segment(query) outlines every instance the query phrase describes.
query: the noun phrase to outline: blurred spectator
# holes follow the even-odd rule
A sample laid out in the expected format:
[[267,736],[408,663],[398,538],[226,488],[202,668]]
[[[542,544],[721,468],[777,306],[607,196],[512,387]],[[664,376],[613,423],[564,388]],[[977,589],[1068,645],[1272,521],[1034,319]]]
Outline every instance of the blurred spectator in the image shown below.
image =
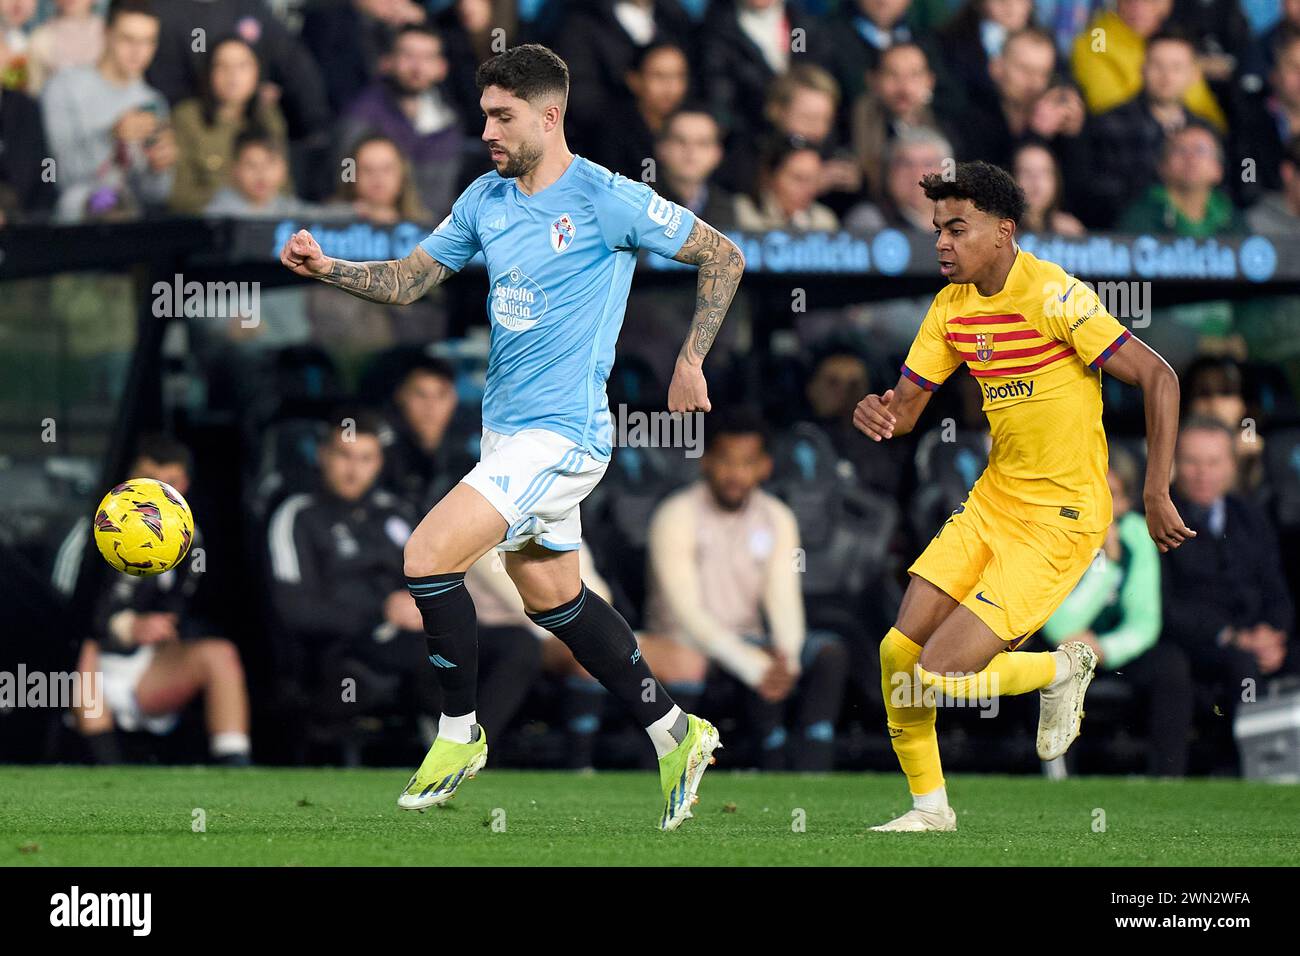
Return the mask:
[[462,119],[446,91],[447,65],[439,35],[426,26],[408,25],[399,30],[384,64],[381,78],[361,92],[348,108],[340,124],[339,143],[347,144],[362,141],[367,134],[381,134],[394,142],[410,162],[422,208],[441,213],[449,210],[457,193],[465,136]]
[[[287,150],[287,133],[285,121],[277,105],[260,92],[261,68],[253,48],[241,38],[233,37],[221,41],[213,48],[200,97],[185,100],[176,106],[172,119],[179,155],[170,202],[171,208],[178,213],[198,214],[206,208],[218,190],[228,181],[234,160],[234,144],[239,134],[250,131],[262,133],[275,140],[281,151]],[[286,169],[284,188],[292,193]]]
[[1280,0],[1280,17],[1265,32],[1252,38],[1239,72],[1242,88],[1249,93],[1259,92],[1273,67],[1281,38],[1286,33],[1300,30],[1300,0]]
[[1296,133],[1288,144],[1279,166],[1282,188],[1280,192],[1266,194],[1259,203],[1247,211],[1246,218],[1250,231],[1268,235],[1293,237],[1300,236],[1300,133]]
[[1212,129],[1197,120],[1166,138],[1158,171],[1160,183],[1152,187],[1124,212],[1117,227],[1120,232],[1202,237],[1244,232],[1244,219],[1227,194],[1218,187],[1224,176],[1224,160],[1222,147]]
[[[818,149],[823,158],[822,171],[818,188],[818,197],[833,209],[846,208],[861,191],[863,176],[859,163],[849,149],[840,147],[837,119],[841,92],[832,75],[814,64],[796,63],[789,71],[776,79],[770,86],[766,110],[767,117],[777,133],[792,137],[800,137]],[[729,167],[736,163],[734,155]]]
[[[566,736],[565,765],[570,769],[588,769],[594,767],[595,745],[607,692],[576,660],[566,645],[528,617],[521,597],[506,572],[500,553],[492,549],[466,572],[465,586],[474,601],[480,647],[489,647],[500,642],[521,644],[525,641],[540,652],[539,666],[548,674],[563,682],[562,709]],[[581,579],[584,584],[608,602],[611,598],[609,586],[596,570],[594,556],[583,541],[579,549]],[[516,709],[523,702],[533,681],[500,672],[515,679],[507,686],[501,680],[496,687],[479,687],[483,696],[501,694],[507,697],[504,706]],[[520,646],[518,653],[521,659],[528,660],[527,650]],[[668,692],[675,697],[673,687]]]
[[209,44],[227,36],[238,36],[253,48],[266,73],[260,79],[277,99],[286,121],[291,140],[306,140],[327,130],[331,113],[325,94],[325,75],[334,76],[336,65],[333,58],[357,42],[355,35],[320,61],[321,68],[300,41],[271,11],[264,0],[152,0],[162,22],[157,55],[149,69],[148,81],[164,94],[171,105],[201,93],[201,78],[207,71],[208,44],[197,44],[196,37],[206,38]]
[[96,0],[54,0],[58,14],[42,23],[32,32],[28,49],[28,67],[27,90],[33,96],[37,96],[51,75],[68,66],[93,66],[102,55],[104,42],[104,18],[95,11]]
[[1232,81],[1250,47],[1251,35],[1249,26],[1243,13],[1241,0],[1175,0],[1170,20],[1189,37],[1194,46],[1200,72],[1205,78],[1212,92],[1220,102],[1226,103],[1232,91]]
[[689,89],[690,69],[684,50],[673,43],[657,42],[637,49],[625,80],[625,95],[610,104],[608,116],[604,117],[601,135],[593,143],[594,151],[589,158],[611,170],[636,181],[653,181],[653,173],[647,178],[647,160],[653,158],[655,138],[662,132],[665,122],[682,103]]
[[[355,661],[378,677],[380,682],[397,680],[399,709],[420,723],[423,734],[431,732],[442,709],[439,687],[431,672],[421,614],[405,586],[402,552],[416,518],[399,499],[375,486],[384,463],[380,435],[384,426],[377,416],[364,412],[349,416],[353,424],[336,425],[319,453],[322,490],[290,497],[275,511],[268,528],[273,585],[273,601],[279,623],[308,656],[321,663]],[[538,656],[535,640],[485,643],[480,648],[479,679],[507,689],[521,685],[524,692],[536,673]],[[522,696],[503,695],[484,698],[479,719],[490,734],[507,725]]]
[[[723,127],[725,144],[729,157],[753,149],[753,143],[763,135],[769,84],[797,62],[817,63],[824,48],[821,35],[810,18],[783,0],[719,0],[711,4],[702,31],[704,35],[698,61],[710,108]],[[793,30],[800,30],[804,41],[800,49],[793,49]]]
[[355,175],[345,175],[330,209],[336,212],[349,213],[376,225],[392,225],[402,222],[428,222],[433,217],[420,201],[409,160],[391,138],[381,134],[369,134],[353,145],[347,155],[355,162]]
[[[974,103],[997,103],[1002,95],[996,87],[992,69],[993,60],[1003,54],[1006,42],[1010,36],[1034,25],[1032,0],[967,0],[939,32],[943,69],[951,78],[955,89],[961,92],[964,99]],[[1049,34],[1048,40],[1055,54],[1055,43]],[[991,159],[975,152],[978,158]]]
[[[169,734],[179,722],[179,715],[196,696],[203,695],[211,757],[222,764],[247,765],[250,755],[248,698],[239,652],[229,640],[213,636],[214,627],[195,613],[194,600],[202,572],[192,560],[202,542],[197,526],[189,555],[173,570],[147,578],[115,573],[108,587],[97,597],[90,638],[83,643],[78,670],[103,673],[104,712],[96,715],[83,711],[77,720],[95,762],[112,763],[122,759],[115,729],[132,732],[143,729],[155,734]],[[184,496],[189,494],[192,462],[190,451],[177,441],[161,436],[144,436],[129,470],[129,477],[162,480]],[[92,523],[84,518],[71,531],[59,551],[54,573],[56,587],[70,596],[74,590]]]
[[1096,0],[1034,0],[1034,16],[1037,22],[1052,34],[1055,40],[1059,56],[1068,60],[1075,39],[1084,29],[1088,20],[1097,4]]
[[870,74],[869,89],[856,100],[851,111],[851,132],[853,151],[861,166],[869,196],[878,197],[883,193],[883,159],[891,142],[904,130],[920,127],[941,130],[950,143],[954,142],[954,131],[959,124],[944,102],[935,100],[936,77],[921,46],[911,41],[896,43],[881,53],[875,70]]
[[1113,499],[1113,516],[1101,553],[1043,627],[1043,637],[1053,648],[1065,641],[1084,641],[1097,653],[1102,673],[1119,675],[1143,700],[1147,716],[1145,729],[1149,744],[1146,773],[1153,776],[1185,776],[1193,709],[1193,686],[1188,660],[1178,645],[1167,639],[1160,642],[1161,626],[1160,556],[1142,515],[1132,509],[1141,481],[1134,459],[1120,448],[1111,448],[1107,479]]
[[379,483],[403,500],[414,514],[423,515],[475,465],[463,447],[457,447],[447,434],[458,405],[454,368],[446,360],[422,355],[411,362],[394,390],[387,425],[380,436],[384,451],[384,469]]
[[1074,237],[1083,236],[1086,230],[1078,219],[1061,208],[1062,181],[1060,171],[1053,153],[1041,142],[1030,140],[1019,144],[1013,155],[1011,168],[1017,182],[1025,192],[1027,206],[1019,228],[1025,232],[1046,233]]
[[595,156],[609,131],[609,117],[627,101],[627,75],[636,69],[638,52],[652,45],[674,45],[685,51],[688,63],[695,59],[690,19],[676,0],[591,0],[587,3],[570,5],[562,26],[551,47],[564,59],[569,69],[570,87],[567,109],[569,143],[581,155]]
[[805,395],[808,407],[807,420],[817,425],[826,433],[840,458],[852,464],[858,483],[894,496],[900,491],[905,469],[899,455],[905,453],[905,446],[863,441],[863,435],[853,426],[853,415],[857,404],[871,389],[869,368],[865,356],[850,346],[833,344],[817,354],[806,384]]
[[46,181],[43,174],[49,154],[40,107],[36,101],[20,91],[0,89],[0,225],[31,219],[37,220],[45,217],[55,205],[57,184]]
[[36,0],[0,0],[0,88],[22,91],[30,89],[30,56],[28,31],[36,11]]
[[[1036,114],[1035,107],[1051,87],[1056,63],[1056,51],[1050,35],[1035,26],[1014,32],[1005,39],[999,53],[990,58],[988,66],[993,95],[972,98],[964,127],[963,143],[971,158],[978,158],[1005,168],[1010,167],[1013,148],[1017,140],[1032,133],[1047,137],[1058,134],[1060,122],[1054,121],[1051,127],[1036,131],[1033,126],[1034,119],[1055,120],[1041,112]],[[1077,119],[1081,130],[1084,115],[1079,109]]]
[[[723,682],[741,693],[747,728],[756,739],[763,769],[781,769],[786,760],[796,770],[830,770],[834,759],[834,734],[847,674],[847,653],[841,643],[828,632],[805,633],[804,604],[794,558],[800,545],[798,523],[788,506],[759,488],[772,471],[765,427],[758,414],[739,410],[711,418],[706,449],[701,461],[703,478],[664,500],[655,511],[650,522],[648,627],[640,642],[648,663],[666,686],[685,681],[704,682],[712,663],[731,677]],[[787,752],[787,722],[794,726]]]
[[165,202],[171,190],[177,151],[172,133],[167,123],[168,105],[159,92],[144,82],[143,76],[157,49],[159,23],[148,0],[114,0],[108,12],[104,53],[96,66],[70,67],[59,72],[44,86],[41,101],[48,141],[57,165],[60,194],[56,211],[61,220],[78,221],[88,214],[130,216],[145,207]]
[[[333,288],[315,282],[307,290],[309,317],[313,341],[324,346],[356,354],[405,342],[425,342],[443,337],[447,319],[441,308],[442,290],[432,290],[430,295],[409,306],[393,306],[354,296],[339,296]],[[382,135],[370,135],[354,146],[351,156],[355,158],[355,175],[344,179],[335,201],[326,207],[322,214],[361,219],[380,227],[405,222],[428,223],[432,217],[419,203],[408,162],[393,141]]]
[[735,219],[739,229],[758,231],[776,229],[819,230],[834,230],[839,228],[838,219],[830,209],[816,201],[823,165],[822,157],[814,147],[799,139],[772,139],[763,149],[760,158],[757,186],[753,194],[741,194],[736,198]]
[[406,25],[424,23],[425,10],[414,0],[324,0],[306,8],[302,24],[301,41],[323,68],[324,90],[331,113],[337,116],[379,75],[381,57],[391,48],[395,33]]
[[1184,104],[1188,93],[1199,76],[1194,49],[1186,37],[1173,33],[1157,33],[1148,40],[1145,60],[1142,67],[1143,88],[1133,99],[1096,117],[1089,126],[1089,137],[1096,170],[1089,191],[1089,221],[1099,227],[1110,227],[1123,209],[1154,184],[1167,137],[1186,126],[1194,116]]
[[307,206],[286,191],[288,179],[288,165],[282,142],[272,135],[256,130],[248,130],[236,136],[232,148],[232,160],[229,171],[229,184],[218,189],[203,211],[206,215],[242,218],[276,218],[298,215],[307,211]]
[[1244,393],[1241,368],[1235,360],[1227,356],[1201,356],[1191,363],[1182,375],[1183,417],[1209,418],[1220,422],[1235,435],[1234,448],[1237,481],[1232,490],[1244,494],[1254,494],[1264,481],[1264,456],[1265,440],[1253,419],[1248,420],[1250,414]]
[[[1275,33],[1275,57],[1267,77],[1268,83],[1252,93],[1243,91],[1233,123],[1234,166],[1242,171],[1236,191],[1246,204],[1258,200],[1265,191],[1275,191],[1282,188],[1281,169],[1289,140],[1300,135],[1300,26],[1288,26]],[[1294,0],[1298,10],[1300,17],[1300,0]]]
[[849,0],[840,5],[839,12],[827,22],[825,31],[830,55],[822,61],[834,76],[846,103],[854,103],[867,92],[869,77],[880,69],[886,53],[902,45],[910,45],[920,49],[920,43],[926,43],[923,58],[930,59],[937,51],[928,41],[916,36],[907,22],[912,4],[910,0]]
[[926,197],[919,183],[922,176],[940,171],[945,160],[954,159],[951,145],[938,131],[921,127],[913,127],[900,132],[888,145],[884,165],[884,194],[878,203],[863,203],[851,210],[845,218],[844,227],[851,230],[873,231],[887,226],[932,235],[934,203]]
[[[1142,68],[1147,40],[1165,26],[1173,6],[1173,0],[1117,0],[1115,10],[1100,10],[1076,38],[1071,59],[1074,75],[1079,84],[1090,113],[1101,114],[1126,102],[1139,93],[1143,84]],[[1184,102],[1188,109],[1209,122],[1222,134],[1227,128],[1226,116],[1203,78],[1199,75],[1187,92]]]
[[1236,431],[1213,419],[1191,418],[1182,426],[1176,450],[1174,504],[1196,536],[1162,557],[1163,601],[1166,636],[1186,651],[1196,680],[1217,690],[1216,698],[1230,718],[1247,692],[1257,693],[1259,680],[1279,672],[1288,662],[1294,668],[1294,656],[1288,654],[1288,639],[1294,623],[1294,607],[1283,577],[1275,529],[1266,514],[1248,499],[1231,491],[1236,481]]
[[468,120],[477,120],[481,113],[479,104],[481,96],[475,81],[477,67],[495,54],[492,47],[495,29],[504,29],[507,36],[515,36],[516,4],[499,0],[456,0],[453,4],[439,15],[435,25],[444,42],[444,53],[449,65],[446,87],[459,113]]
[[706,110],[686,105],[665,119],[655,150],[659,176],[657,191],[666,198],[686,207],[715,228],[726,230],[734,228],[735,198],[712,180],[723,158],[721,134],[716,120]]

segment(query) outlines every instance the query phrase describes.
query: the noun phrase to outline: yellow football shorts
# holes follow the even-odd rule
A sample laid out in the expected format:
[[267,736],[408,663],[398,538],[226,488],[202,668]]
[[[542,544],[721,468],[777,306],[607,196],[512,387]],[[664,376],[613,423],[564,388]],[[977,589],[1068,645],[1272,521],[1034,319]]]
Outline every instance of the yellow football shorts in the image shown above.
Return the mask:
[[1077,532],[1017,517],[1007,506],[1015,503],[973,490],[965,502],[949,517],[908,571],[935,585],[979,617],[1013,650],[1042,626],[1079,581],[1105,540],[1105,531]]

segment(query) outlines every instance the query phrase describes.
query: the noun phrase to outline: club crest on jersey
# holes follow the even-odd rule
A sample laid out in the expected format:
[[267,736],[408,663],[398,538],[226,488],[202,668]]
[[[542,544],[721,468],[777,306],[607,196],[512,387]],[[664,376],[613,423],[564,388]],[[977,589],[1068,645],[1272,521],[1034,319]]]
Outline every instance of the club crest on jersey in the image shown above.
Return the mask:
[[975,352],[976,358],[982,363],[987,364],[993,355],[992,339],[990,334],[986,333],[976,333]]
[[571,246],[575,236],[576,230],[573,222],[568,214],[564,214],[552,223],[550,229],[551,246],[554,252],[561,253]]

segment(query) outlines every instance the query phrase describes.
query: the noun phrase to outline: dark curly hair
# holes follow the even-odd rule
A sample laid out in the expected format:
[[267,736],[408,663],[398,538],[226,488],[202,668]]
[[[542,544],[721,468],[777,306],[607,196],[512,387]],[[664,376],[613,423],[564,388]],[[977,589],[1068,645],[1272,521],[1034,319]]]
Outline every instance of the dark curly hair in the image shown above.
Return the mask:
[[919,181],[927,198],[933,201],[944,199],[969,199],[978,210],[1003,218],[1010,219],[1018,225],[1027,207],[1026,195],[1010,173],[997,166],[981,160],[957,163],[955,177],[946,180],[941,173],[928,174]]
[[533,103],[545,96],[558,94],[563,101],[567,101],[569,86],[569,70],[564,60],[551,50],[541,44],[529,43],[513,47],[479,65],[475,77],[477,87],[480,93],[488,86],[496,86],[517,97]]

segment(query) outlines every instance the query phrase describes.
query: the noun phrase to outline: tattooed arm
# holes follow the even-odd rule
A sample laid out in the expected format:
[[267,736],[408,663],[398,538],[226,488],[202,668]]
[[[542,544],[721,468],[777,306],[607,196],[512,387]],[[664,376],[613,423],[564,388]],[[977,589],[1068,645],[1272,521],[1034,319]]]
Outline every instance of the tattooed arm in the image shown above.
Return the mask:
[[418,246],[405,259],[367,262],[353,262],[324,256],[311,234],[305,230],[301,230],[289,239],[281,253],[281,263],[296,274],[317,279],[327,284],[336,286],[358,297],[382,303],[405,305],[416,301],[433,287],[442,283],[454,273]]
[[702,220],[697,219],[690,235],[673,259],[695,265],[699,268],[695,309],[690,329],[678,357],[669,392],[669,411],[707,411],[711,408],[701,364],[711,348],[737,288],[745,266],[743,255],[734,243]]

